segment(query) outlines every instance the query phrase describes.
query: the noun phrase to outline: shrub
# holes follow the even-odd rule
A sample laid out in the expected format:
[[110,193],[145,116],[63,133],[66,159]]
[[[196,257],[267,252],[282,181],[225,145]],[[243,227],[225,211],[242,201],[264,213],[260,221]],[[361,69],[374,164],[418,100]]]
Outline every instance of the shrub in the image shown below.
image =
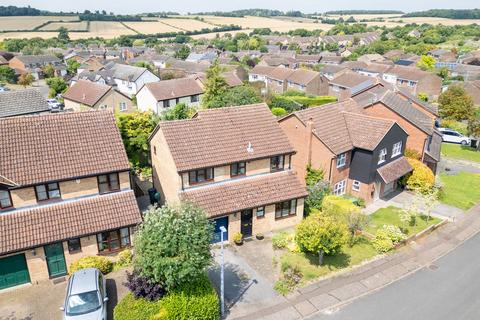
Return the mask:
[[431,192],[434,186],[435,182],[435,177],[431,169],[424,164],[420,161],[412,158],[407,158],[407,160],[413,168],[413,172],[405,176],[402,182],[406,185],[407,189],[415,191],[424,194]]
[[274,288],[279,294],[285,295],[289,293],[290,291],[290,289],[287,283],[283,280],[280,280],[275,283]]
[[110,273],[113,269],[113,262],[105,257],[99,256],[86,256],[76,261],[71,264],[69,269],[71,274],[81,269],[88,268],[96,268],[102,272],[102,274],[106,274]]
[[468,135],[468,125],[464,123],[458,121],[446,119],[443,119],[441,122],[442,127],[449,128],[458,132],[464,135]]
[[323,199],[331,193],[331,189],[329,183],[325,181],[321,181],[312,186],[307,187],[308,192],[308,196],[305,201],[305,210],[308,215],[314,210],[318,210],[322,209]]
[[321,169],[316,169],[311,166],[312,165],[307,165],[305,178],[307,186],[314,186],[323,179],[324,175],[324,171]]
[[233,236],[233,241],[238,243],[241,242],[242,242],[243,238],[243,236],[240,232],[236,232]]
[[405,239],[406,239],[406,235],[397,227],[393,225],[384,225],[383,228],[378,230],[372,243],[374,247],[378,252],[383,253],[387,252],[393,249],[396,244]]
[[114,309],[114,320],[136,320],[143,319],[147,320],[154,319],[154,316],[160,312],[161,308],[161,300],[156,301],[152,302],[142,298],[138,299],[134,297],[133,293],[128,293],[125,297],[120,300]]
[[325,215],[329,215],[337,218],[341,218],[346,216],[353,212],[361,211],[358,206],[354,204],[351,200],[333,195],[328,195],[323,199],[322,206],[322,211]]
[[272,237],[272,246],[277,249],[287,248],[288,242],[289,233],[284,231],[285,232],[280,232],[276,234]]
[[219,304],[218,296],[211,283],[206,275],[202,275],[196,280],[183,284],[169,292],[161,301],[162,312],[154,318],[156,320],[216,320],[220,319]]
[[282,270],[283,272],[283,279],[287,286],[291,289],[295,288],[301,281],[303,277],[303,276],[300,270],[297,266],[291,266],[293,267],[289,267],[284,270]]
[[127,282],[123,284],[129,289],[136,298],[143,298],[149,301],[154,301],[159,299],[165,295],[165,289],[159,284],[155,283],[150,279],[146,277],[142,276],[137,272],[129,273],[127,271]]
[[130,266],[133,258],[132,251],[128,249],[123,251],[118,254],[117,260],[115,263],[115,267],[119,267],[120,268]]
[[213,226],[206,217],[204,211],[190,203],[183,203],[179,206],[164,206],[160,208],[152,208],[145,213],[144,221],[139,227],[134,241],[135,247],[134,266],[142,275],[152,279],[155,283],[161,283],[168,290],[187,282],[203,274],[206,267],[211,264],[212,258],[210,248],[210,242],[213,232]]
[[421,154],[417,151],[413,149],[406,148],[405,152],[405,156],[408,158],[414,158],[412,159],[420,160],[421,158]]
[[287,114],[287,112],[284,108],[278,107],[273,107],[271,110],[271,111],[274,115],[278,117],[283,116]]

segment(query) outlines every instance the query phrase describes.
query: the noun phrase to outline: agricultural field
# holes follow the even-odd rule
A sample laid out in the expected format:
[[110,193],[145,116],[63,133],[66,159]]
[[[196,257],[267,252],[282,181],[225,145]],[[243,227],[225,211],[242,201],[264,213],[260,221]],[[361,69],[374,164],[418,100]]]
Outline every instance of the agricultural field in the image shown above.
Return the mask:
[[[92,21],[90,24],[90,29],[88,33],[71,33],[70,37],[73,39],[88,37],[101,37],[109,39],[112,38],[117,37],[121,35],[128,35],[135,34],[135,32],[129,29],[119,22],[103,21]],[[144,23],[149,23],[148,21]]]
[[78,20],[78,16],[9,16],[7,17],[0,17],[0,31],[5,31],[28,30],[33,30],[43,24],[49,21],[71,21]]
[[88,27],[87,21],[81,21],[77,22],[56,22],[50,23],[40,28],[40,30],[51,31],[56,31],[60,28],[63,27],[67,29],[68,30],[83,30],[87,31],[87,27]]
[[208,23],[193,19],[180,19],[170,18],[168,19],[160,19],[160,21],[164,23],[172,26],[181,30],[191,31],[198,30],[206,28],[214,28],[215,26],[209,23]]
[[134,22],[125,22],[125,23],[128,27],[133,29],[140,33],[147,34],[159,33],[172,32],[177,32],[182,31],[176,28],[157,20],[158,21]]

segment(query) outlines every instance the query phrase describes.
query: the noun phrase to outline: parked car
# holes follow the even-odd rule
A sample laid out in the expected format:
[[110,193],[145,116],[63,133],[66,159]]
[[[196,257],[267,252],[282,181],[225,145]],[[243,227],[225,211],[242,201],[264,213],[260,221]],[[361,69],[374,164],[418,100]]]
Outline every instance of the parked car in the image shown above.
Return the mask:
[[47,99],[47,102],[51,111],[54,112],[58,112],[62,110],[63,110],[64,105],[55,99]]
[[106,282],[104,277],[98,269],[94,268],[86,268],[73,273],[68,282],[67,291],[64,306],[60,307],[61,312],[62,310],[64,320],[107,320],[107,306],[108,298],[106,292]]
[[0,86],[0,92],[6,92],[11,90],[7,87]]
[[454,130],[446,128],[439,128],[439,130],[442,134],[442,141],[447,142],[454,143],[458,143],[464,145],[468,145],[472,142],[470,138],[465,136]]

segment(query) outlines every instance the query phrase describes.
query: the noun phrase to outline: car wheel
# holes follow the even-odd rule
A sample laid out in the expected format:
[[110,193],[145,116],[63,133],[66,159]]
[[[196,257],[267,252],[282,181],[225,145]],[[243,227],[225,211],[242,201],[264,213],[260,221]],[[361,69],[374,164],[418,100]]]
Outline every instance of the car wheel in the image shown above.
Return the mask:
[[461,145],[467,145],[467,141],[463,140],[461,141]]

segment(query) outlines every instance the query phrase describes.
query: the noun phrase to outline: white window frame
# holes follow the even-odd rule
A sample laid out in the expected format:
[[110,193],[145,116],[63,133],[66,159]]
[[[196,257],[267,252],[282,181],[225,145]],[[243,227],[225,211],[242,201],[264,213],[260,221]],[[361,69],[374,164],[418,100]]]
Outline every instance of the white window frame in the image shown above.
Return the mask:
[[378,164],[384,163],[386,160],[387,153],[387,149],[385,148],[384,148],[380,150]]
[[342,167],[346,165],[346,153],[343,153],[339,155],[336,160],[336,167],[338,168]]
[[395,143],[392,148],[392,153],[391,158],[393,158],[399,155],[401,155],[402,145],[402,141],[398,141],[400,142]]
[[344,180],[337,182],[334,186],[333,190],[333,194],[337,196],[340,196],[345,194],[346,192],[346,180]]
[[120,102],[119,105],[119,110],[123,112],[127,110],[127,106],[126,102]]
[[358,191],[356,192],[360,191],[361,185],[360,181],[356,180],[353,180],[352,186],[352,190],[354,191]]

